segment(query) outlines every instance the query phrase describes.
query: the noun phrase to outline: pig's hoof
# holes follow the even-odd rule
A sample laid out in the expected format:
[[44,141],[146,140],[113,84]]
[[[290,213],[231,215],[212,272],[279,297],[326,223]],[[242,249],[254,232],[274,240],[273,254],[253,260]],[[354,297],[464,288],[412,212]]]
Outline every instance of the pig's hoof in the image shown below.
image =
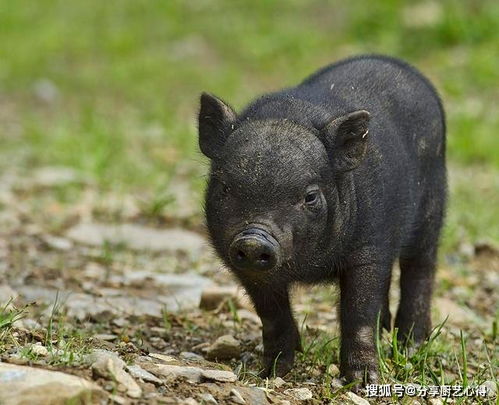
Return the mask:
[[293,367],[294,363],[294,356],[290,359],[284,359],[284,358],[271,361],[272,362],[266,362],[264,370],[259,373],[259,377],[264,378],[284,377]]
[[346,370],[344,377],[348,383],[356,383],[352,386],[351,390],[355,392],[361,391],[364,386],[371,384],[375,384],[379,382],[379,377],[377,369],[371,369],[373,370],[365,369],[360,370],[356,369],[354,370]]

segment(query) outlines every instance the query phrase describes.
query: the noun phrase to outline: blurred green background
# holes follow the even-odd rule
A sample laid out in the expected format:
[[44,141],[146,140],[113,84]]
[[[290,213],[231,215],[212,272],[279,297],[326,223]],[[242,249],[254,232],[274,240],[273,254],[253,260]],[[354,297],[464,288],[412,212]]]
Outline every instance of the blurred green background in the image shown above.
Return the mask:
[[[169,1],[133,0],[108,1],[88,0],[71,1],[41,0],[30,2],[1,0],[0,8],[0,169],[28,172],[42,166],[70,166],[89,176],[100,191],[150,197],[155,201],[162,198],[162,190],[181,172],[190,182],[193,201],[199,201],[208,164],[197,149],[196,116],[199,93],[204,90],[217,94],[239,109],[258,94],[295,84],[320,67],[350,55],[377,52],[404,58],[416,66],[432,80],[441,93],[448,116],[448,150],[452,195],[443,245],[453,250],[461,243],[486,239],[499,240],[499,36],[499,1],[493,0],[396,1],[249,1],[227,0]],[[81,191],[72,187],[70,200],[78,200]]]

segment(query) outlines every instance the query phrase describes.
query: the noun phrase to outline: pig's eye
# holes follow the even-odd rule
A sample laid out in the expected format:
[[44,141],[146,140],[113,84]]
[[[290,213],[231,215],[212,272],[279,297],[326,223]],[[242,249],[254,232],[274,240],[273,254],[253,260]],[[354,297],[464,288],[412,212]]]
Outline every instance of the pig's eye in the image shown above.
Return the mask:
[[305,204],[310,207],[314,207],[320,200],[320,191],[318,190],[311,190],[306,193],[304,200]]

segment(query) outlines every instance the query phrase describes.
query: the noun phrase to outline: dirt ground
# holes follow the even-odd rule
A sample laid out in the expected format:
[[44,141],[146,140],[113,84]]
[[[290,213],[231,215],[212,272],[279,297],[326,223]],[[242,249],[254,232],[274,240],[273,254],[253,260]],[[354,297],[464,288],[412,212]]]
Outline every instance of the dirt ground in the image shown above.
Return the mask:
[[[304,339],[304,353],[298,355],[296,368],[283,379],[263,380],[257,377],[262,350],[260,321],[230,274],[214,256],[206,240],[199,210],[172,211],[159,218],[145,217],[135,199],[97,193],[91,184],[81,184],[72,172],[52,168],[28,178],[4,177],[0,203],[0,299],[5,306],[2,311],[0,353],[2,363],[60,371],[95,382],[102,391],[95,395],[73,397],[80,401],[108,403],[223,404],[365,403],[369,402],[390,403],[493,403],[493,392],[489,398],[368,398],[364,391],[353,395],[338,376],[338,330],[335,305],[336,291],[334,286],[297,288],[294,295],[295,309]],[[469,385],[487,384],[493,390],[497,376],[497,306],[499,295],[499,253],[493,244],[463,245],[456,253],[441,258],[434,303],[434,324],[446,319],[432,347],[427,349],[424,364],[430,371],[420,371],[421,360],[407,358],[405,363],[397,362],[390,353],[393,342],[389,333],[382,337],[382,350],[387,370],[383,378],[385,383],[420,383],[428,374],[447,384],[463,383],[466,377]],[[392,313],[396,310],[397,294],[395,270],[392,292]]]

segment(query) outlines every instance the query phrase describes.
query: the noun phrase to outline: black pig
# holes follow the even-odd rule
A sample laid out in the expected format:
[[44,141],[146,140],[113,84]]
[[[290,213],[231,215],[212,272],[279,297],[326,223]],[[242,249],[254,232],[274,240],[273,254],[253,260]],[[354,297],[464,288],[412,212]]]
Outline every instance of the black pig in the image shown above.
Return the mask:
[[286,374],[293,366],[295,350],[300,350],[300,336],[290,307],[289,288],[294,282],[315,283],[338,280],[340,288],[341,372],[350,381],[376,382],[378,369],[374,338],[379,314],[383,327],[390,328],[391,320],[388,304],[388,292],[393,264],[398,258],[401,270],[401,298],[395,323],[401,338],[419,343],[426,338],[431,328],[430,306],[440,230],[442,225],[446,198],[445,123],[443,107],[435,90],[428,80],[414,68],[399,60],[382,56],[359,56],[325,67],[297,86],[260,97],[239,114],[221,100],[209,94],[202,94],[199,118],[199,142],[201,151],[212,160],[205,205],[208,230],[216,251],[246,289],[263,324],[264,366],[263,376]]

